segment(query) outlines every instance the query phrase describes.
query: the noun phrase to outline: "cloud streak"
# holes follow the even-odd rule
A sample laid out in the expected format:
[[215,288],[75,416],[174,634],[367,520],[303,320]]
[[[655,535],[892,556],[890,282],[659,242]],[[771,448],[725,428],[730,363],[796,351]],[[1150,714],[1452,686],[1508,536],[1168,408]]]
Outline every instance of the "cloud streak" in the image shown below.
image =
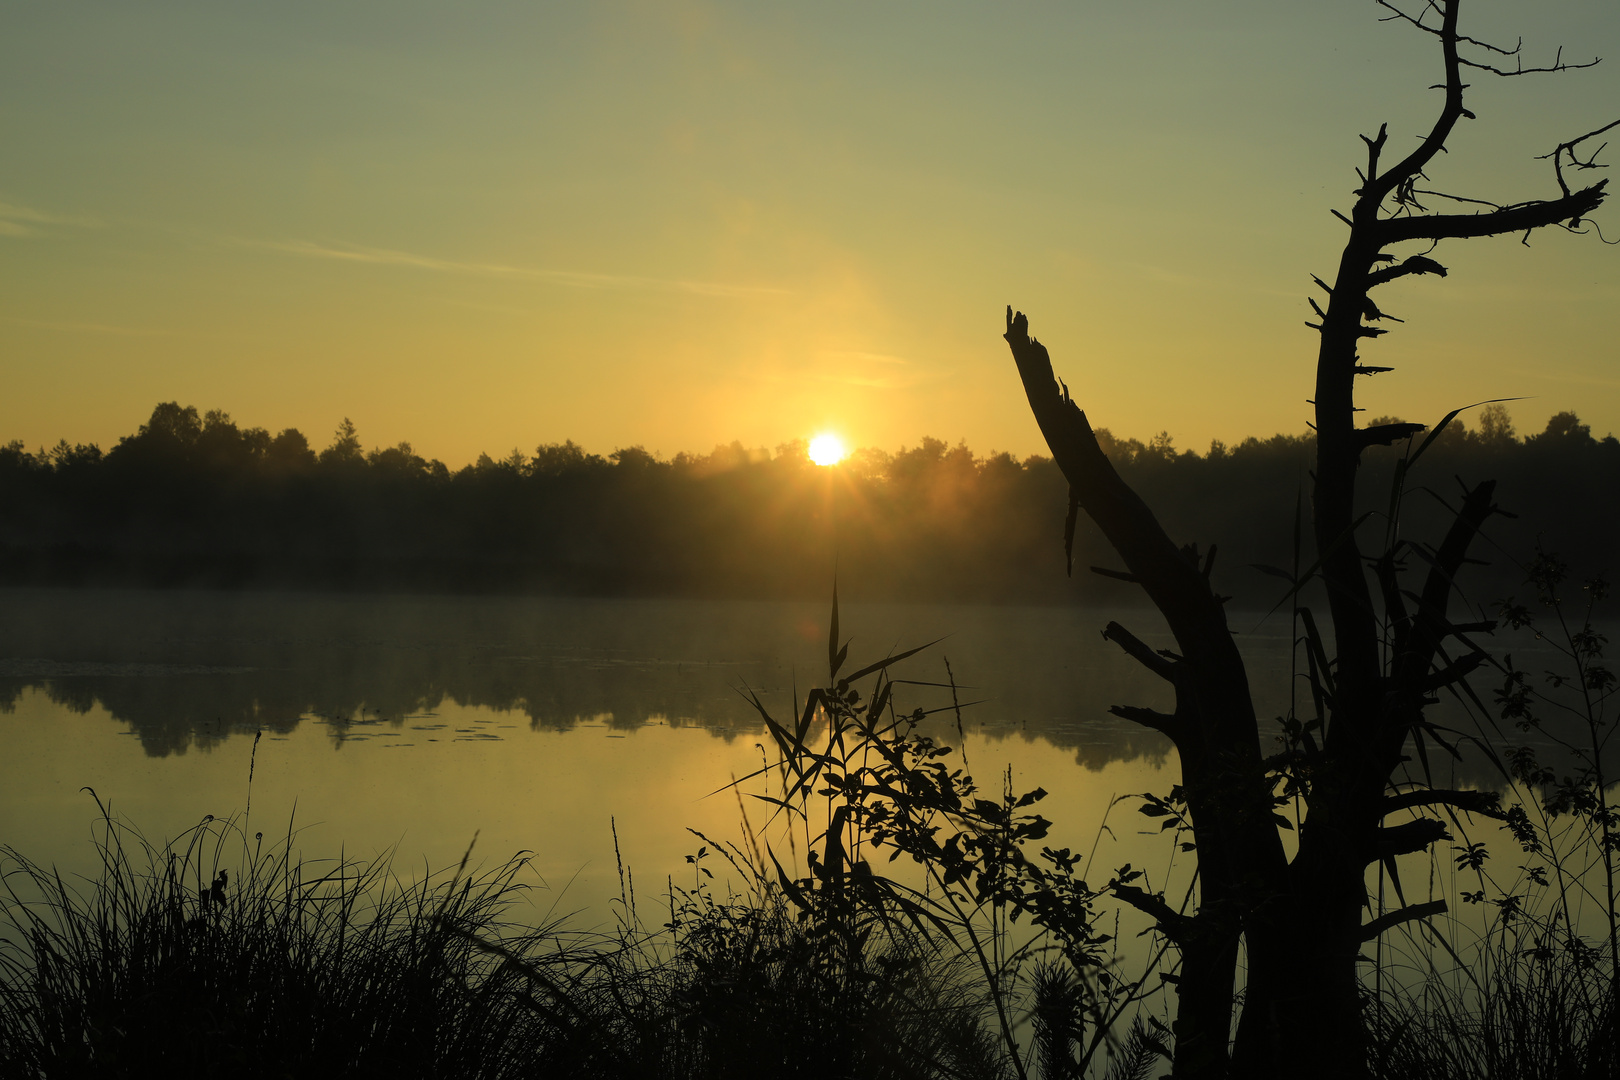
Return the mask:
[[682,279],[671,279],[548,269],[504,264],[450,260],[402,251],[346,245],[339,246],[303,241],[237,241],[249,246],[301,257],[383,266],[397,266],[436,272],[538,281],[570,288],[660,291],[729,298],[742,298],[788,295],[785,289]]
[[70,225],[84,227],[94,226],[99,223],[91,219],[54,214],[16,204],[0,202],[0,236],[20,237],[38,234],[41,226],[54,225]]
[[73,333],[83,333],[138,337],[196,337],[200,335],[167,329],[131,327],[92,323],[47,321],[0,315],[0,322],[33,328]]

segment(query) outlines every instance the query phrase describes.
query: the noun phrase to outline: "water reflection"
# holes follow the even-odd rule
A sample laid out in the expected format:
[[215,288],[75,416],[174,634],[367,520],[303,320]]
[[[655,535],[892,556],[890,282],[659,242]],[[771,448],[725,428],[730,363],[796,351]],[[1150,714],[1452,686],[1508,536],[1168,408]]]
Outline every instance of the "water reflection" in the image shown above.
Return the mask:
[[[755,688],[770,707],[787,709],[795,684],[806,688],[824,669],[826,608],[813,604],[731,602],[16,590],[5,593],[0,618],[0,708],[10,708],[27,688],[41,688],[57,706],[81,714],[99,706],[136,734],[147,754],[159,757],[214,746],[240,732],[285,733],[306,722],[323,725],[337,746],[367,738],[507,738],[501,731],[439,729],[433,717],[449,704],[520,715],[533,730],[566,731],[586,722],[628,731],[651,722],[700,727],[727,738],[761,729],[740,688]],[[1165,691],[1102,641],[1096,631],[1112,615],[1068,609],[854,604],[846,606],[844,624],[856,638],[852,656],[874,655],[943,637],[931,654],[910,664],[919,677],[944,677],[942,657],[982,703],[971,708],[968,720],[989,733],[1027,733],[1073,749],[1089,765],[1165,752],[1163,740],[1105,715],[1107,705],[1122,701],[1167,704]]]
[[[615,844],[636,874],[661,884],[696,844],[687,828],[733,837],[747,799],[705,796],[761,766],[763,730],[738,688],[749,686],[780,711],[825,670],[826,607],[816,604],[14,590],[0,594],[0,837],[42,860],[85,869],[94,804],[78,790],[89,784],[153,837],[177,835],[205,814],[241,814],[253,765],[253,829],[320,824],[315,847],[329,854],[398,850],[417,866],[453,866],[475,832],[489,858],[528,848],[559,909],[604,912],[619,888]],[[1106,714],[1115,702],[1170,708],[1170,692],[1099,636],[1115,616],[1156,647],[1169,646],[1150,614],[1055,608],[847,604],[842,621],[856,661],[945,636],[932,651],[906,664],[912,678],[940,678],[945,658],[977,704],[966,712],[965,748],[982,783],[1008,770],[1017,789],[1046,788],[1055,844],[1095,853],[1100,873],[1123,864],[1156,868],[1155,889],[1172,885],[1169,842],[1114,796],[1167,789],[1175,773],[1165,740]],[[1289,625],[1235,615],[1261,716],[1285,712],[1290,674]],[[1497,785],[1500,777],[1480,755],[1454,763],[1437,756],[1435,780],[1448,786]],[[1455,868],[1443,850],[1432,867],[1413,860],[1410,879]]]
[[[130,591],[10,590],[0,593],[0,710],[9,711],[25,691],[40,689],[56,707],[79,715],[101,708],[129,730],[152,758],[212,749],[239,732],[285,734],[302,725],[319,725],[338,749],[360,742],[404,748],[439,741],[501,741],[521,729],[563,732],[590,724],[625,732],[650,724],[699,728],[726,739],[759,733],[761,725],[740,688],[756,690],[769,707],[787,712],[795,692],[824,673],[827,608],[811,603]],[[1106,712],[1120,702],[1170,709],[1169,689],[1100,638],[1099,629],[1116,616],[1156,648],[1171,644],[1152,614],[1058,607],[848,604],[842,620],[856,660],[943,637],[936,647],[907,665],[912,678],[944,678],[944,660],[978,703],[966,713],[973,730],[994,738],[1016,734],[1074,751],[1075,761],[1095,770],[1113,761],[1163,761],[1168,742]],[[1265,719],[1288,710],[1290,626],[1280,617],[1234,614],[1259,713]],[[1488,761],[1448,763],[1449,782],[1495,783]],[[485,710],[482,720],[454,727],[438,717],[446,709]],[[1468,728],[1458,710],[1434,714]]]

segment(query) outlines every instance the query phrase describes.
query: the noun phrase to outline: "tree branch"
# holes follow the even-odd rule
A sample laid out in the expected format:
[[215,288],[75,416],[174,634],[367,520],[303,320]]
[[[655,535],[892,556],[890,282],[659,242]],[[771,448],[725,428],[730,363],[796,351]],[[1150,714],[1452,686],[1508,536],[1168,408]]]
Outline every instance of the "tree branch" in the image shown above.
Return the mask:
[[1123,481],[1102,450],[1085,415],[1058,384],[1047,349],[1029,335],[1027,317],[1007,307],[1005,337],[1011,349],[1034,417],[1057,463],[1071,487],[1071,493],[1099,527],[1170,624],[1171,629],[1181,644],[1225,633],[1225,616],[1201,575],[1166,534],[1147,504]]
[[1110,713],[1160,732],[1173,738],[1179,733],[1181,727],[1175,716],[1144,707],[1116,705],[1109,708]]
[[1449,909],[1445,900],[1438,900],[1420,904],[1412,905],[1381,915],[1362,926],[1362,938],[1363,942],[1374,940],[1384,932],[1396,926],[1409,921],[1427,918],[1445,913]]
[[1583,160],[1574,152],[1579,145],[1620,125],[1619,119],[1604,126],[1561,144],[1551,153],[1540,156],[1539,160],[1551,159],[1554,163],[1555,177],[1561,189],[1566,196],[1570,194],[1570,190],[1564,178],[1562,168],[1562,159],[1567,154],[1572,167],[1578,170],[1585,170],[1607,167],[1596,162],[1596,154],[1601,152],[1606,143]]
[[[1593,67],[1601,62],[1601,58],[1578,62],[1567,62],[1562,59],[1562,45],[1556,50],[1554,60],[1550,65],[1524,68],[1522,56],[1523,38],[1518,39],[1513,48],[1507,48],[1479,39],[1456,33],[1453,26],[1454,41],[1481,49],[1488,53],[1516,59],[1516,66],[1512,70],[1458,56],[1458,65],[1489,72],[1506,78],[1536,73],[1554,73]],[[1377,0],[1379,5],[1394,13],[1380,21],[1406,21],[1423,32],[1436,36],[1444,36],[1445,30],[1424,23],[1423,15],[1413,16],[1386,0]],[[1430,3],[1425,6],[1427,10],[1434,10],[1437,5]]]
[[1374,445],[1390,446],[1395,442],[1421,433],[1427,429],[1427,425],[1414,423],[1395,423],[1379,425],[1357,429],[1357,438],[1363,447]]
[[1365,288],[1370,289],[1399,278],[1414,274],[1434,274],[1441,277],[1447,276],[1447,268],[1434,260],[1422,255],[1414,255],[1397,264],[1368,274]]
[[1104,638],[1115,642],[1129,655],[1155,674],[1168,681],[1175,683],[1175,662],[1157,653],[1117,622],[1110,621],[1102,632]]
[[1433,843],[1450,837],[1446,824],[1438,819],[1419,818],[1395,826],[1379,828],[1377,832],[1376,853],[1373,857],[1382,858],[1425,851]]
[[1395,13],[1393,17],[1404,20],[1441,39],[1445,76],[1445,103],[1430,132],[1416,149],[1382,175],[1370,176],[1362,188],[1355,211],[1356,221],[1370,223],[1376,220],[1379,208],[1385,199],[1407,181],[1421,174],[1430,161],[1443,150],[1446,142],[1460,117],[1472,115],[1463,106],[1464,85],[1461,80],[1461,65],[1457,48],[1459,40],[1457,31],[1458,3],[1454,0],[1440,6],[1441,24],[1438,28],[1427,25],[1418,18],[1409,15],[1386,0],[1377,0],[1380,5]]
[[1119,899],[1155,919],[1161,931],[1173,942],[1179,945],[1185,944],[1192,930],[1193,918],[1176,911],[1160,898],[1134,886],[1116,882],[1111,885],[1111,892]]
[[1373,227],[1380,245],[1413,240],[1433,240],[1490,236],[1528,231],[1564,222],[1573,225],[1600,205],[1605,197],[1606,179],[1556,200],[1531,202],[1479,214],[1440,214],[1400,217],[1381,220]]
[[1403,810],[1439,805],[1448,806],[1468,812],[1493,817],[1501,817],[1499,793],[1490,791],[1478,791],[1451,789],[1414,789],[1385,797],[1381,809],[1385,815]]

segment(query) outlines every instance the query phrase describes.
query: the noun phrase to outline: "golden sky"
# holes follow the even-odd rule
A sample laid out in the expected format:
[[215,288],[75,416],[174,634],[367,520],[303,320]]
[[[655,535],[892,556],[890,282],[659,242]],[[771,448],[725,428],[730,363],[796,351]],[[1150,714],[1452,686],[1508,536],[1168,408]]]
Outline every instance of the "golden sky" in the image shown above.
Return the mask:
[[[592,2],[18,3],[7,5],[0,64],[0,440],[115,442],[162,400],[226,409],[243,425],[302,428],[320,446],[347,415],[368,447],[405,440],[449,464],[570,438],[599,453],[634,443],[665,455],[731,441],[770,446],[832,427],[853,444],[894,448],[927,434],[1024,455],[1042,449],[1000,334],[1004,304],[1024,308],[1092,422],[1139,438],[1167,428],[1182,447],[1306,428],[1315,344],[1305,300],[1313,272],[1331,279],[1344,229],[1327,210],[1348,209],[1365,133],[1387,119],[1397,148],[1428,126],[1440,71],[1431,40],[1379,19],[1372,0],[1165,0],[1159,3]],[[1366,350],[1369,362],[1396,366],[1363,391],[1369,411],[1428,421],[1471,401],[1512,396],[1521,432],[1573,408],[1600,434],[1620,430],[1620,372],[1613,333],[1620,255],[1597,238],[1553,233],[1442,246],[1448,280],[1414,279],[1381,290],[1380,305],[1409,322]],[[1615,56],[1596,70],[1505,81],[1482,74],[1436,188],[1506,202],[1557,194],[1540,152],[1620,116],[1620,9],[1610,0],[1473,1],[1463,13],[1468,33],[1525,42],[1528,58]],[[1598,218],[1620,239],[1620,208]]]

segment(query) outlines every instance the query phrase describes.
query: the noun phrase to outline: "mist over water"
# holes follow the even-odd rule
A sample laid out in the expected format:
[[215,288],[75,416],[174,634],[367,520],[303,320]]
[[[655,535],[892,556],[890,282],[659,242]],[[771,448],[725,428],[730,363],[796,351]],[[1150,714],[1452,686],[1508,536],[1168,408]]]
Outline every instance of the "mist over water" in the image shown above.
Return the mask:
[[[527,849],[565,907],[596,910],[618,891],[612,820],[625,858],[644,881],[660,881],[696,843],[687,829],[736,838],[742,813],[736,794],[711,792],[762,767],[767,738],[746,690],[779,716],[825,671],[827,606],[808,603],[387,596],[165,591],[11,590],[0,609],[0,812],[8,843],[42,860],[87,864],[94,807],[86,785],[152,836],[173,835],[207,814],[239,815],[247,808],[252,764],[252,829],[279,835],[293,821],[312,851],[369,855],[390,848],[413,864],[450,865],[478,832],[481,857],[494,859]],[[1169,744],[1105,713],[1114,700],[1168,704],[1168,694],[1097,633],[1115,615],[1146,627],[1145,617],[1061,608],[856,604],[843,607],[842,626],[858,659],[944,639],[903,666],[902,677],[944,683],[948,659],[964,704],[962,737],[949,713],[936,721],[944,740],[967,749],[971,768],[990,787],[1011,765],[1015,786],[1048,788],[1076,845],[1089,843],[1113,795],[1155,786]],[[947,705],[949,689],[913,687],[905,707]]]
[[[124,591],[17,590],[6,593],[0,624],[0,703],[35,687],[66,712],[106,711],[156,757],[215,747],[244,732],[288,733],[301,725],[320,725],[336,747],[393,731],[421,744],[423,715],[451,706],[508,714],[525,729],[567,731],[592,722],[624,731],[657,722],[733,738],[763,730],[743,690],[756,692],[768,706],[790,711],[794,685],[803,690],[824,672],[827,606],[817,603]],[[966,699],[978,701],[964,715],[969,723],[998,737],[1016,733],[1073,749],[1086,764],[1164,754],[1168,743],[1106,713],[1117,702],[1169,703],[1167,691],[1097,633],[1111,617],[1129,620],[1157,645],[1151,615],[1061,608],[846,603],[842,622],[856,656],[876,657],[939,639],[937,645],[907,664],[914,678],[945,681],[948,660]],[[1257,647],[1286,654],[1286,625],[1254,635]]]
[[[93,805],[78,789],[88,785],[147,828],[180,830],[208,812],[222,817],[245,809],[251,756],[257,828],[282,831],[296,803],[301,824],[321,822],[326,846],[389,846],[440,865],[453,861],[478,829],[490,858],[528,848],[564,877],[611,855],[610,816],[647,869],[678,861],[692,827],[734,835],[740,818],[735,797],[704,797],[761,766],[767,740],[747,691],[780,717],[824,673],[828,607],[820,603],[116,590],[8,590],[0,598],[0,812],[11,843],[43,859],[65,858],[82,845]],[[1079,799],[1066,819],[1055,807],[1046,814],[1088,842],[1112,794],[1168,788],[1175,778],[1167,740],[1108,714],[1113,703],[1171,708],[1170,690],[1100,637],[1100,627],[1117,618],[1160,649],[1174,645],[1150,612],[1051,607],[845,603],[840,620],[854,659],[871,659],[940,639],[900,671],[915,680],[961,684],[963,736],[949,711],[933,719],[944,742],[966,742],[973,773],[987,786],[1009,765],[1020,790],[1042,785],[1060,801]],[[1280,616],[1233,613],[1262,718],[1287,709],[1290,625]],[[1485,762],[1439,763],[1453,783],[1492,784]],[[949,690],[911,686],[905,707],[949,704]]]

